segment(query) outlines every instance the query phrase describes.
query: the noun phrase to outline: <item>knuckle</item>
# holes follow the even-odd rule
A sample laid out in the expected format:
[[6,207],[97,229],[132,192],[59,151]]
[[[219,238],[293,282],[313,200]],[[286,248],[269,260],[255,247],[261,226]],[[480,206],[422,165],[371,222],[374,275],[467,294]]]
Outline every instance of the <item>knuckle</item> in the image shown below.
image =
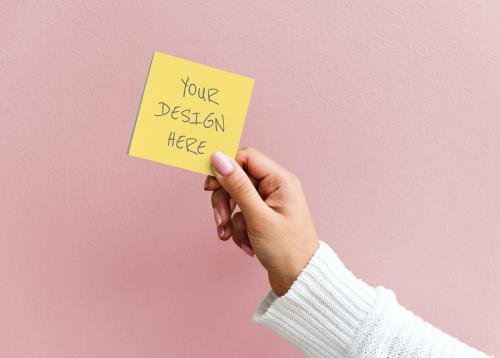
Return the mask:
[[258,150],[251,146],[246,146],[244,147],[239,150],[243,153],[246,153],[247,156],[251,156],[257,152],[257,151]]
[[251,146],[247,146],[246,149],[248,153],[252,154],[256,152],[257,151],[256,148],[255,148]]
[[250,148],[246,146],[244,147],[239,148],[239,150],[237,152],[237,157],[240,156],[241,156],[248,152],[248,148]]
[[294,182],[297,187],[301,188],[302,186],[302,182],[300,178],[294,174],[293,177]]
[[287,184],[288,182],[290,186],[298,188],[302,187],[302,184],[300,178],[295,174],[291,172],[288,172],[286,176]]

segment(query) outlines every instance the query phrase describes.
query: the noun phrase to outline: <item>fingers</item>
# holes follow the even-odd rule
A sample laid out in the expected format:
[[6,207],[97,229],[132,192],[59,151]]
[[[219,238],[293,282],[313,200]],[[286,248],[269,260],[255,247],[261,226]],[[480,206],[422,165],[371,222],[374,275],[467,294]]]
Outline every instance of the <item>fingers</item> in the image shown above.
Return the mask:
[[[287,170],[273,160],[263,154],[259,151],[251,147],[240,148],[235,159],[245,172],[257,189],[262,198],[266,198],[281,186],[288,183],[294,179],[292,174]],[[221,187],[221,185],[215,176],[207,176],[204,188],[207,191],[214,191]]]
[[249,176],[258,180],[258,192],[262,198],[266,199],[269,205],[272,201],[268,197],[275,191],[281,187],[286,186],[291,182],[294,176],[286,169],[273,160],[254,148],[250,147],[246,147],[239,150],[235,159],[248,174]]
[[207,191],[213,191],[221,187],[220,183],[217,180],[214,176],[209,176],[211,175],[207,176],[204,186],[204,190]]
[[231,215],[235,207],[235,202],[223,188],[219,188],[212,193],[211,200],[214,213],[214,218],[216,225],[217,229],[217,233],[220,239],[225,240],[230,239],[232,230],[231,225],[228,225],[231,219]]
[[285,169],[279,165],[279,164],[256,149],[252,147],[245,147],[238,150],[235,159],[246,172],[251,176],[259,180],[260,180],[273,173],[279,172]]
[[243,216],[241,212],[238,212],[233,215],[231,222],[233,240],[236,245],[240,247],[244,252],[250,256],[254,256],[254,252],[253,250],[247,234],[246,224]]
[[[212,191],[216,190],[221,187],[221,186],[217,179],[213,176],[207,176],[204,186],[204,190],[207,191]],[[256,179],[252,176],[247,174],[252,182],[252,183],[256,188],[258,185],[258,180]]]
[[[220,151],[216,151],[211,157],[212,168],[216,179],[230,196],[235,200],[245,216],[254,217],[264,217],[267,215],[271,215],[272,211],[263,201],[249,177],[237,162]],[[261,168],[256,173],[261,174],[265,169]],[[247,158],[247,164],[249,162]]]
[[[251,180],[254,185],[257,186],[259,180],[260,180],[271,174],[284,171],[284,168],[274,161],[253,147],[245,147],[238,150],[235,160],[243,169]],[[215,176],[207,176],[204,187],[205,191],[213,191],[220,187],[221,185]]]
[[226,225],[229,220],[231,215],[229,201],[229,195],[224,189],[220,188],[213,192],[211,196],[211,200],[212,206],[214,210],[214,218],[217,226],[222,225],[222,226]]
[[251,257],[255,255],[247,234],[245,221],[241,212],[235,213],[231,219],[231,215],[235,207],[235,202],[230,198],[228,193],[223,188],[219,188],[213,192],[211,198],[218,235],[220,239],[225,241],[233,237],[233,241],[247,254]]

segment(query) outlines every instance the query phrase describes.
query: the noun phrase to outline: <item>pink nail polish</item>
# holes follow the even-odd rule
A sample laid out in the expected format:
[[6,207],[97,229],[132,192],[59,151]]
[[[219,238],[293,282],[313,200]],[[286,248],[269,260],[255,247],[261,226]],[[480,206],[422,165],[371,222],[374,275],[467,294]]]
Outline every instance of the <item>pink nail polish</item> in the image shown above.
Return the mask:
[[222,222],[222,221],[219,211],[216,207],[213,208],[214,212],[214,217],[216,224],[216,225],[220,225]]
[[243,251],[251,257],[255,256],[254,255],[254,252],[247,244],[243,243],[242,243],[240,247]]
[[224,236],[225,231],[224,227],[220,226],[218,226],[217,229],[218,236],[221,238]]
[[215,170],[221,174],[223,176],[230,174],[234,168],[232,163],[225,154],[224,155],[221,151],[217,150],[212,155],[210,159],[213,166]]

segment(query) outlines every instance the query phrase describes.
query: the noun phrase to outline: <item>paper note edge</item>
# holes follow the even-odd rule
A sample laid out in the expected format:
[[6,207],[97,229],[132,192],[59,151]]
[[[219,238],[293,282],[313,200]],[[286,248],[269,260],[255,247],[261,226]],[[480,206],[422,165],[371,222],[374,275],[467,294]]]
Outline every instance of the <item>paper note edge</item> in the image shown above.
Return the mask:
[[171,57],[175,59],[185,61],[187,62],[214,70],[220,71],[225,73],[228,74],[243,78],[255,82],[255,79],[249,76],[240,74],[240,73],[233,72],[210,65],[183,58],[167,53],[159,51],[154,51],[155,54],[163,55],[164,56]]
[[240,133],[238,133],[238,140],[236,148],[236,152],[233,158],[234,160],[236,157],[236,155],[240,147],[241,140],[245,126],[246,126],[248,113],[250,106],[252,98],[255,85],[255,80],[251,78],[246,77],[250,79],[252,83],[251,84],[249,97],[247,103],[243,117],[243,125],[241,126]]
[[147,73],[146,79],[139,104],[134,125],[130,139],[128,148],[127,153],[130,157],[131,156],[130,152],[133,139],[137,125],[139,115],[142,104],[144,98],[144,94],[146,89],[150,74],[155,54],[158,51],[154,51],[150,61],[149,67]]
[[136,158],[142,161],[144,161],[152,163],[156,165],[160,165],[163,169],[166,165],[166,167],[173,168],[177,170],[181,170],[203,175],[208,175],[213,176],[214,174],[212,170],[210,174],[206,174],[208,173],[193,169],[189,169],[181,166],[176,165],[163,162],[159,160],[145,157],[133,154],[129,154],[130,157]]

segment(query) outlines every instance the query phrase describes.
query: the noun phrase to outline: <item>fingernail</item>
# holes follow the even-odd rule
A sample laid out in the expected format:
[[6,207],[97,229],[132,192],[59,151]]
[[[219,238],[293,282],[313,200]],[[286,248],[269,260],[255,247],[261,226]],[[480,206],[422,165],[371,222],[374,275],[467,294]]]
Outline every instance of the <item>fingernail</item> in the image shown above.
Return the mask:
[[218,226],[217,229],[218,236],[221,238],[224,236],[225,231],[224,227],[220,226]]
[[207,190],[209,182],[209,178],[208,175],[204,184],[204,190]]
[[231,162],[221,151],[217,150],[212,155],[210,159],[211,159],[212,164],[216,170],[218,172],[223,176],[227,175],[231,173],[233,169],[233,165]]
[[243,243],[240,246],[241,249],[247,254],[251,257],[255,256],[254,255],[254,252],[247,244]]
[[233,198],[229,198],[231,199],[229,200],[231,212],[235,209],[236,203],[234,199]]
[[216,224],[216,225],[220,225],[222,221],[221,218],[220,214],[217,208],[215,207],[213,208],[214,212],[214,217]]

